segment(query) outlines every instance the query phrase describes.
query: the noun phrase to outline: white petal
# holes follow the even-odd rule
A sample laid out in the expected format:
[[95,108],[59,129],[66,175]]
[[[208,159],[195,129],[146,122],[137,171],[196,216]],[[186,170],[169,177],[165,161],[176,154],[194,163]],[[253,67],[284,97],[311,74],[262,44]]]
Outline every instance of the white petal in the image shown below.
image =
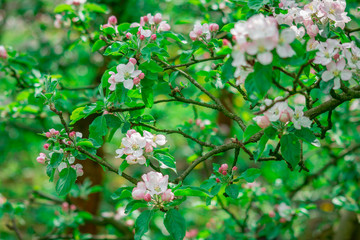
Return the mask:
[[340,82],[340,78],[338,77],[337,76],[334,80],[334,85],[333,89],[336,90],[336,89],[340,89],[341,83]]
[[124,83],[124,87],[127,89],[131,90],[133,88],[134,84],[132,79],[128,79],[130,80],[125,80]]
[[261,53],[257,55],[257,58],[261,64],[266,65],[270,64],[272,62],[273,58],[272,53],[270,52],[263,52],[265,53]]
[[343,80],[347,80],[351,79],[352,75],[352,72],[348,70],[343,70],[341,73],[341,79]]
[[328,71],[324,71],[322,75],[322,79],[326,82],[333,78],[334,78],[334,76],[332,72]]

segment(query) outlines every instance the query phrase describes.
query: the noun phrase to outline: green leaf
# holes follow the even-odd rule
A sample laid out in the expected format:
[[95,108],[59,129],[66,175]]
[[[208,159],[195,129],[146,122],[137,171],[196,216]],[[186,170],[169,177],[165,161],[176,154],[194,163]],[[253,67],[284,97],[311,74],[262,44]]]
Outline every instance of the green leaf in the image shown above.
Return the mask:
[[232,58],[229,58],[223,66],[222,68],[222,72],[221,74],[222,78],[222,82],[226,82],[230,80],[228,79],[233,79],[234,77],[235,68],[231,65],[233,60]]
[[104,5],[97,4],[93,3],[86,3],[85,5],[84,3],[84,8],[89,11],[92,12],[102,13],[104,14],[108,12],[108,10],[106,6]]
[[149,224],[152,217],[154,213],[152,210],[147,210],[143,212],[142,212],[136,220],[135,225],[135,237],[134,235],[135,240],[140,240],[143,235],[147,232],[149,228]]
[[83,113],[83,109],[84,111],[85,107],[78,107],[80,108],[76,108],[72,113],[70,117],[71,123],[70,123],[71,125],[75,123],[87,115]]
[[153,89],[150,87],[143,87],[141,92],[142,98],[142,99],[144,103],[147,108],[152,108],[152,107],[154,103]]
[[165,70],[154,61],[152,60],[149,62],[145,62],[140,65],[141,68],[149,71],[153,73],[163,72]]
[[147,207],[149,205],[143,200],[134,200],[130,202],[129,202],[126,207],[125,210],[125,214],[128,214],[138,209],[143,207]]
[[221,31],[230,32],[230,30],[234,28],[235,23],[229,23],[225,25],[221,28]]
[[85,139],[81,139],[76,145],[78,146],[93,147],[94,147],[93,142],[92,142],[89,140]]
[[269,0],[249,0],[248,2],[248,6],[249,8],[257,11],[264,6],[264,5],[269,3],[271,1]]
[[73,11],[72,6],[68,4],[61,4],[57,6],[56,6],[54,10],[54,13],[60,13],[66,11]]
[[206,190],[202,188],[193,186],[183,186],[175,190],[174,191],[174,195],[177,196],[193,196],[204,197],[208,197],[212,195]]
[[98,116],[91,124],[89,127],[89,133],[90,131],[89,138],[92,138],[96,140],[98,144],[102,144],[103,143],[103,139],[101,138],[106,135],[108,130],[105,118],[103,114],[102,116]]
[[119,24],[117,28],[119,33],[123,32],[129,29],[130,27],[130,23],[123,23]]
[[53,168],[57,168],[61,162],[63,158],[63,153],[53,152],[53,153],[50,159],[50,166]]
[[248,169],[239,176],[239,178],[242,178],[246,180],[244,181],[251,182],[252,182],[261,175],[261,170],[256,168],[250,168]]
[[62,196],[62,195],[66,195],[71,189],[77,178],[75,169],[71,168],[66,168],[62,170],[59,174],[59,180],[57,181],[56,188],[57,193]]
[[164,169],[169,168],[175,172],[176,174],[176,163],[175,159],[171,156],[159,153],[158,153],[153,156],[159,161],[160,165],[160,167]]
[[297,137],[317,147],[319,147],[321,146],[320,142],[312,132],[309,128],[301,128],[301,130],[295,130],[294,133]]
[[106,42],[100,39],[98,40],[94,43],[94,44],[92,48],[92,52],[96,52],[97,51],[101,48],[105,46],[106,46]]
[[262,130],[257,124],[252,124],[254,125],[249,125],[246,129],[244,133],[244,141],[248,141],[252,135],[253,136],[256,133]]
[[263,65],[257,62],[256,62],[254,66],[254,72],[248,75],[246,81],[253,81],[255,87],[258,93],[262,96],[266,94],[270,88],[271,86],[272,73],[273,73],[272,69],[272,65]]
[[171,209],[165,214],[164,223],[164,224],[167,230],[170,234],[175,240],[183,240],[185,236],[186,230],[186,222],[182,215],[176,210],[175,209]]
[[131,189],[133,188],[129,187],[122,187],[118,189],[111,195],[111,197],[113,200],[117,200],[117,199],[121,198],[122,194],[125,192],[130,192],[131,195]]
[[237,199],[239,194],[239,187],[235,184],[230,184],[232,185],[228,185],[225,189],[225,193],[229,195],[227,196],[229,196],[234,199]]
[[113,35],[116,34],[116,30],[112,27],[105,27],[107,28],[103,28],[102,31],[107,34],[109,35]]
[[265,149],[267,143],[269,139],[269,138],[265,133],[261,138],[258,144],[257,151],[256,149],[254,156],[256,162],[261,156]]
[[301,147],[300,143],[298,139],[295,135],[290,133],[283,136],[282,136],[280,141],[281,147],[281,152],[285,160],[290,163],[293,168],[299,163],[300,159],[301,151]]
[[121,176],[123,172],[129,165],[126,160],[123,160],[123,161],[120,166],[119,169],[118,174]]

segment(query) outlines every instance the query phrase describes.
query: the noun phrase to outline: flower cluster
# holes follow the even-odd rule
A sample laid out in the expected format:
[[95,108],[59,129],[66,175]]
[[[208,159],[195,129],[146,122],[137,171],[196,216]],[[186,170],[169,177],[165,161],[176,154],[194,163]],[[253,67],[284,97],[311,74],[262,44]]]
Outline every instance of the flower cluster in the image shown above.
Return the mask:
[[205,40],[210,40],[212,36],[212,33],[214,33],[218,31],[219,29],[219,25],[215,23],[208,24],[206,23],[202,25],[198,23],[196,24],[195,24],[193,29],[190,33],[189,35],[190,37],[193,41],[198,40],[204,39]]
[[8,55],[7,56],[7,52],[4,46],[2,45],[0,45],[0,58],[5,59],[7,59]]
[[[167,21],[163,21],[162,19],[162,15],[160,13],[156,13],[153,17],[150,13],[146,15],[141,17],[139,23],[135,22],[130,25],[130,28],[134,28],[138,27],[138,30],[137,35],[139,36],[140,40],[143,40],[150,37],[152,41],[153,40],[156,40],[156,32],[158,32],[169,31],[171,28]],[[129,40],[132,36],[132,33],[127,33],[126,36]],[[151,29],[146,29],[149,28]]]
[[[281,0],[279,7],[289,12],[285,13],[275,14],[277,20],[279,24],[285,24],[290,26],[296,32],[299,37],[303,37],[305,33],[305,28],[307,33],[310,37],[314,37],[322,31],[329,22],[331,26],[332,25],[344,29],[346,23],[351,20],[347,15],[345,11],[346,5],[346,1],[336,0],[316,0],[312,1],[308,4],[301,8],[292,0]],[[298,28],[297,25],[299,24],[305,25]]]
[[78,6],[82,4],[86,3],[87,0],[66,0],[66,4]]
[[[221,182],[220,178],[219,178],[221,175],[225,176],[228,176],[228,167],[229,169],[228,164],[223,164],[219,167],[218,172],[220,174],[221,174],[220,176],[218,174],[215,174],[219,176],[217,179],[216,177],[216,179],[215,179],[217,183],[220,183]],[[238,169],[235,165],[231,170],[229,177],[230,176],[232,176]],[[222,179],[225,181],[229,180],[228,178],[224,178],[226,179]]]
[[[279,121],[287,124],[290,120],[296,129],[301,129],[301,127],[310,128],[312,121],[308,117],[304,116],[303,106],[296,106],[295,111],[289,107],[286,101],[277,102],[271,107],[266,111],[265,111],[263,116],[258,116],[254,118],[260,128],[266,128],[273,122]],[[271,100],[267,99],[265,101],[265,105],[269,106],[271,104]],[[262,107],[263,110],[266,107]],[[274,100],[277,101],[277,99]]]
[[255,57],[257,61],[264,65],[268,65],[272,62],[273,58],[272,50],[276,49],[277,54],[282,58],[287,58],[293,56],[295,53],[289,44],[294,41],[296,36],[294,31],[288,28],[283,30],[279,33],[277,20],[270,16],[265,17],[263,14],[258,14],[245,21],[237,22],[231,32],[236,42],[233,48],[232,54],[233,60],[232,64],[236,69],[235,76],[238,80],[237,83],[242,83],[249,73],[253,72],[252,67],[249,63],[249,56]]
[[341,80],[347,81],[351,79],[352,75],[352,71],[357,71],[360,66],[360,49],[356,46],[354,42],[342,44],[337,40],[329,39],[325,42],[317,42],[316,47],[315,47],[318,51],[315,57],[314,63],[319,64],[326,66],[327,70],[322,73],[322,80],[326,82],[333,79],[334,85],[333,89],[339,89],[341,85]]
[[137,70],[136,71],[135,66],[137,62],[135,58],[130,58],[128,63],[126,64],[119,64],[116,68],[117,73],[110,71],[109,74],[111,75],[108,80],[110,84],[109,90],[113,91],[116,89],[116,85],[119,83],[123,83],[124,88],[128,89],[132,89],[134,85],[139,85],[140,81],[145,77],[144,72],[143,74],[141,70]]
[[110,27],[115,29],[117,32],[117,28],[116,25],[118,21],[116,17],[114,16],[110,16],[108,19],[108,20],[107,24],[102,25],[103,30],[105,28],[106,28]]
[[139,200],[143,199],[148,202],[153,201],[157,206],[161,206],[162,202],[169,202],[174,199],[174,195],[170,188],[168,190],[168,175],[163,176],[160,172],[152,172],[142,175],[142,181],[137,183],[137,187],[134,188],[132,192],[132,196],[135,200]]
[[[82,138],[82,133],[73,131],[65,136],[61,136],[61,133],[53,128],[44,134],[48,138],[48,142],[43,145],[43,149],[51,151],[48,156],[44,153],[40,153],[36,160],[38,163],[43,164],[47,163],[50,164],[50,160],[53,154],[56,153],[62,154],[62,160],[59,164],[57,168],[60,173],[64,168],[72,167],[76,172],[77,176],[83,176],[83,166],[80,164],[74,164],[76,158],[69,152],[64,152],[63,148],[73,144],[73,143]],[[59,146],[55,146],[59,143],[64,144],[58,149]]]
[[137,163],[143,165],[146,161],[144,154],[153,152],[154,147],[161,146],[165,145],[166,139],[164,135],[155,135],[145,130],[143,132],[143,136],[135,130],[132,129],[127,132],[126,136],[122,140],[121,148],[116,150],[117,155],[116,158],[121,158],[124,154],[128,156],[126,156],[126,160],[128,164],[135,164]]

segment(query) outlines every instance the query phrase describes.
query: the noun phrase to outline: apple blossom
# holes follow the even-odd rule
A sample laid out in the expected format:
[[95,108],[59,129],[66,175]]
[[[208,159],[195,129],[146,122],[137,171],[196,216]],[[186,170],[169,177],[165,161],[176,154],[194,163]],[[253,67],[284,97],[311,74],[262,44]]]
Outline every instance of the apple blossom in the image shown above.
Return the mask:
[[72,168],[76,170],[76,175],[78,176],[82,176],[84,172],[83,171],[83,166],[80,164],[74,164],[76,165],[71,165]]
[[43,148],[47,150],[48,150],[50,146],[51,145],[47,143],[43,145]]
[[167,190],[168,184],[168,175],[163,176],[160,172],[153,172],[153,171],[143,175],[142,174],[142,178],[145,183],[146,187],[152,197],[154,195],[159,195],[163,193]]
[[305,107],[301,106],[296,106],[295,109],[293,116],[291,120],[293,123],[295,128],[297,129],[301,129],[301,127],[310,128],[312,122],[308,117],[304,116],[303,109]]
[[253,118],[254,122],[255,120],[256,122],[259,127],[264,129],[268,127],[268,125],[269,127],[271,123],[269,119],[266,115],[262,116],[257,116]]
[[160,22],[160,23],[158,27],[158,32],[167,31],[169,31],[171,28],[169,24],[165,21],[164,21]]
[[219,183],[220,181],[220,179],[218,178],[216,178],[216,182]]
[[326,66],[327,68],[327,70],[323,72],[322,76],[322,80],[326,82],[327,82],[332,79],[334,80],[334,85],[333,89],[339,89],[341,85],[340,79],[341,80],[347,80],[351,79],[352,74],[351,71],[344,69],[345,67],[345,59],[343,58],[336,63],[332,61]]
[[132,195],[133,199],[138,200],[144,199],[144,198],[146,191],[146,187],[145,183],[141,181],[137,183],[137,187],[134,188],[132,192]]
[[76,5],[76,6],[86,3],[87,0],[66,0],[66,4],[72,5]]
[[129,39],[132,37],[132,34],[128,32],[127,34],[126,32],[126,38]]
[[338,45],[339,47],[339,41],[333,39],[329,39],[325,42],[320,42],[318,49],[319,50],[316,54],[316,56],[314,62],[314,63],[319,64],[326,65],[330,63],[335,55],[339,52]]
[[135,70],[135,66],[134,66],[133,62],[130,61],[130,62],[125,65],[126,64],[120,64],[116,67],[117,73],[112,72],[112,71],[108,73],[111,75],[108,81],[110,84],[109,90],[114,91],[118,83],[123,83],[124,87],[127,89],[132,89],[134,85],[134,83],[133,79],[141,74],[141,70]]
[[276,50],[278,54],[281,58],[285,58],[293,56],[295,53],[294,51],[289,44],[293,42],[294,41],[296,36],[294,31],[291,29],[284,29],[281,33],[279,39],[278,46],[277,44]]
[[219,29],[219,25],[215,23],[211,23],[209,26],[209,30],[212,32],[217,32]]
[[116,25],[117,23],[117,18],[114,16],[110,16],[108,19],[108,24],[112,25]]
[[270,218],[274,218],[276,215],[274,211],[270,211],[268,214]]
[[203,38],[207,39],[205,40],[210,40],[211,36],[209,28],[209,25],[206,23],[202,25],[198,23],[196,24],[195,24],[193,29],[190,33],[189,35],[190,37],[193,41],[202,39]]
[[43,164],[45,163],[46,159],[46,155],[44,153],[40,153],[38,157],[36,159],[38,163]]
[[61,162],[58,167],[58,171],[60,172],[64,169],[68,167],[66,163],[65,162]]
[[169,202],[173,200],[174,198],[174,193],[170,190],[172,189],[167,189],[161,196],[162,201]]
[[235,165],[232,169],[233,172],[237,171],[238,169]]

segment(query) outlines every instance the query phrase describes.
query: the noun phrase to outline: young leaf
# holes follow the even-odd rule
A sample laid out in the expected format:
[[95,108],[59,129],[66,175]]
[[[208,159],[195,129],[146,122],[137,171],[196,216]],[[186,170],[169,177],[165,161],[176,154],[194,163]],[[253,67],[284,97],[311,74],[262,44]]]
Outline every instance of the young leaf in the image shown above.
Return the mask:
[[235,184],[230,184],[232,185],[228,185],[225,189],[225,193],[227,193],[231,198],[236,199],[238,198],[239,192],[239,187]]
[[176,164],[175,159],[171,156],[159,153],[158,153],[153,156],[159,161],[160,165],[160,167],[164,169],[169,168],[175,172],[176,174]]
[[121,176],[123,172],[129,165],[126,160],[123,160],[123,161],[120,166],[119,169],[118,174]]
[[94,139],[100,144],[102,144],[103,140],[102,137],[106,135],[108,130],[105,117],[103,115],[96,118],[95,119],[91,124],[89,128],[89,133],[90,131],[89,137]]
[[171,209],[165,214],[164,223],[164,224],[167,230],[170,234],[175,240],[183,240],[185,236],[186,230],[186,222],[182,215],[176,210],[175,209]]
[[283,136],[282,136],[280,141],[281,147],[281,152],[285,160],[290,163],[293,168],[299,163],[300,159],[301,152],[301,148],[300,143],[298,139],[295,135],[290,133]]
[[50,160],[50,166],[53,168],[57,168],[61,162],[63,158],[63,153],[60,153],[54,152],[51,157]]
[[252,182],[261,175],[261,170],[256,168],[250,168],[248,169],[244,172],[241,174],[239,178],[242,178],[246,180],[244,181],[251,182]]
[[59,174],[59,179],[57,182],[56,186],[56,190],[59,195],[66,195],[71,189],[76,180],[76,172],[73,168],[69,167],[71,168],[66,168],[62,170]]
[[125,214],[128,214],[142,207],[146,207],[148,206],[146,202],[142,200],[134,200],[130,202],[129,202],[126,207],[125,210]]
[[152,217],[154,213],[152,210],[147,210],[143,212],[142,212],[136,220],[135,225],[135,237],[134,235],[135,240],[140,240],[143,235],[147,232],[149,228],[149,224]]

